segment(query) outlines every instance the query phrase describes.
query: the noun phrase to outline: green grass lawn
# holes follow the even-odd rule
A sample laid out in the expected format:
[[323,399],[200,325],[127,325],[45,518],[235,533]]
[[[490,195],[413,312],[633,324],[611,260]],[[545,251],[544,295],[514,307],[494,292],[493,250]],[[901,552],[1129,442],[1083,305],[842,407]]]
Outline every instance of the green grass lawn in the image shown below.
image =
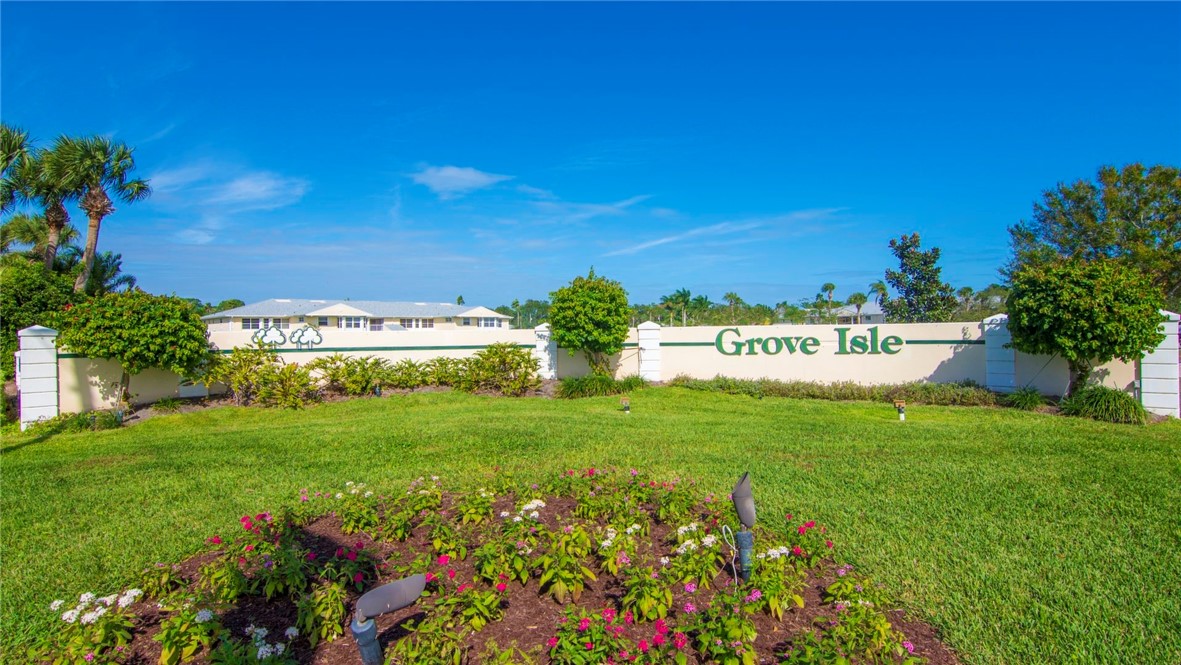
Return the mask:
[[437,474],[453,487],[472,487],[499,465],[524,479],[587,465],[644,468],[659,477],[694,477],[711,491],[726,493],[743,470],[751,470],[762,522],[789,512],[830,525],[840,556],[887,585],[905,607],[939,627],[945,640],[969,663],[1088,662],[1181,662],[1181,422],[1134,428],[1000,409],[911,406],[903,424],[889,405],[749,398],[654,387],[633,394],[631,415],[620,412],[617,397],[574,401],[487,398],[454,393],[421,394],[323,405],[299,412],[228,408],[156,418],[122,430],[52,437],[5,436],[0,463],[0,623],[7,653],[53,624],[48,602],[88,591],[112,593],[152,562],[181,560],[214,532],[233,533],[239,516],[294,501],[300,488],[336,490],[351,480],[379,489],[401,488],[420,475]]

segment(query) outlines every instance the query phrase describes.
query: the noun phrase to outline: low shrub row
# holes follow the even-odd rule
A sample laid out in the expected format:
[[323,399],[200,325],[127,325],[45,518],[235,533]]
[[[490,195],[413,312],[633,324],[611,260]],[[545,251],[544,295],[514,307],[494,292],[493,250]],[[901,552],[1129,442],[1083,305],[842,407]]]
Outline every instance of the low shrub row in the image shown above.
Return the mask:
[[778,397],[800,399],[818,399],[836,401],[884,401],[904,400],[909,403],[935,405],[980,406],[995,406],[999,404],[999,396],[971,381],[952,383],[924,383],[916,382],[901,384],[865,385],[847,381],[830,383],[806,381],[783,381],[768,379],[737,379],[720,376],[710,379],[696,379],[678,375],[668,384],[696,390],[748,395],[754,397]]
[[571,399],[614,395],[627,393],[643,387],[647,384],[641,377],[633,375],[618,380],[608,376],[592,374],[587,376],[577,377],[567,377],[562,379],[555,394],[558,398]]
[[375,357],[352,358],[339,354],[318,358],[304,365],[285,363],[275,354],[262,347],[235,348],[231,353],[217,358],[206,370],[202,379],[207,382],[225,384],[237,405],[252,404],[269,407],[298,408],[322,398],[325,393],[359,396],[378,393],[383,389],[413,389],[428,386],[446,386],[467,392],[485,391],[510,396],[521,396],[536,390],[541,385],[537,373],[539,364],[528,349],[508,343],[491,344],[468,358],[435,358],[421,363],[408,359],[394,363]]

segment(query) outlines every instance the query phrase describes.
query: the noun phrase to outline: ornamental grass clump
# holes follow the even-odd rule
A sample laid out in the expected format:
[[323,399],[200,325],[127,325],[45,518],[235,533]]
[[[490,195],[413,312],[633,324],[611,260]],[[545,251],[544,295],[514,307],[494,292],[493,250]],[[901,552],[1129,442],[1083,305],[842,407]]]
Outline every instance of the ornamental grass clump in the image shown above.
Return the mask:
[[1120,390],[1097,385],[1083,388],[1061,402],[1060,406],[1064,415],[1083,417],[1111,423],[1145,425],[1148,420],[1148,414],[1142,405],[1132,396]]

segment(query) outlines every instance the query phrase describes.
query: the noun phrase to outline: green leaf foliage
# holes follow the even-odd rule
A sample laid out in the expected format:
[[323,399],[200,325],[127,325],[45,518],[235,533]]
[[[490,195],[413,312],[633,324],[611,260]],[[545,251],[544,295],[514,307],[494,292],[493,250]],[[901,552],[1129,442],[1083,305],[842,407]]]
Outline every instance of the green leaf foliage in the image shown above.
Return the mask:
[[1181,213],[1181,170],[1174,166],[1157,165],[1148,167],[1135,163],[1121,167],[1101,166],[1094,182],[1082,179],[1070,184],[1061,183],[1042,194],[1041,200],[1034,204],[1032,217],[1009,229],[1014,257],[1005,270],[1010,277],[1024,266],[1066,258],[1092,260],[1110,258],[1135,266],[1146,273],[1162,290],[1168,307],[1174,311],[1181,306]]
[[5,380],[13,375],[14,365],[13,353],[18,349],[18,331],[34,325],[53,326],[53,317],[75,299],[70,278],[56,273],[44,271],[40,264],[21,260],[0,269],[0,374]]
[[900,262],[900,270],[886,270],[885,279],[894,289],[896,297],[883,300],[882,306],[888,321],[894,323],[938,322],[950,321],[958,303],[951,286],[941,281],[941,269],[936,265],[941,253],[938,247],[923,252],[920,248],[920,236],[916,233],[891,240],[889,244],[891,250]]
[[137,290],[128,292],[107,294],[79,304],[59,314],[56,318],[60,333],[59,344],[71,352],[94,358],[112,359],[120,363],[125,374],[135,375],[149,368],[161,368],[189,377],[209,358],[209,346],[207,329],[192,304],[178,297],[158,296]]
[[572,355],[576,351],[584,351],[593,374],[607,374],[609,370],[609,357],[620,352],[628,333],[630,312],[626,292],[620,283],[595,274],[593,267],[586,277],[578,276],[568,285],[551,294],[552,303],[549,314],[553,337],[559,347],[569,350]]
[[1156,347],[1164,339],[1160,331],[1162,298],[1159,291],[1144,273],[1115,260],[1064,260],[1043,264],[1031,264],[1014,273],[1012,287],[1007,303],[1012,346],[1020,351],[1033,354],[1060,355],[1069,363],[1071,376],[1067,394],[1072,394],[1089,375],[1092,368],[1116,358],[1129,362],[1142,357],[1143,353]]

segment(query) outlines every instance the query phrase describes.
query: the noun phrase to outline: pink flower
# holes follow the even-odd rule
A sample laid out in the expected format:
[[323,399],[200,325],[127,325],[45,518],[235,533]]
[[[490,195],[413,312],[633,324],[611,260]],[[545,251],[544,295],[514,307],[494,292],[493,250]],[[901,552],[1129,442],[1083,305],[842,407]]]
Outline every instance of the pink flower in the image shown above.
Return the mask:
[[786,521],[790,521],[789,522],[793,519],[793,515],[791,513],[787,513],[785,517],[786,517]]
[[624,616],[625,624],[630,625],[634,622],[634,615],[632,611],[628,610]]
[[652,639],[652,644],[655,646],[661,646],[666,643],[667,640],[663,634],[655,634]]
[[457,593],[462,593],[472,588],[473,588],[471,584],[466,583],[462,583],[457,589]]
[[358,584],[362,582],[364,578],[363,574],[360,571],[353,576],[353,581]]
[[830,549],[834,546],[832,541],[830,540],[826,540],[825,545],[826,543],[826,547]]
[[689,582],[684,585],[684,590],[689,593],[695,593],[698,587],[695,582]]
[[762,596],[761,590],[756,588],[749,593],[744,600],[748,603],[752,603],[755,602],[761,598]]
[[346,556],[347,559],[351,561],[356,561],[357,557],[357,552],[353,551],[349,551]]
[[601,613],[602,618],[608,623],[610,623],[614,621],[616,617],[616,611],[612,608],[605,608]]
[[438,556],[437,562],[439,566],[443,566],[447,565],[450,561],[450,557],[445,554]]
[[678,632],[674,634],[673,643],[675,648],[679,650],[683,650],[688,644],[688,638],[686,634],[682,632]]
[[504,582],[500,582],[495,587],[497,591],[501,593],[505,592],[507,586]]
[[800,546],[797,545],[792,548],[792,553],[797,556],[803,556],[803,551]]
[[313,552],[309,551],[306,556],[307,561],[311,561],[315,560],[316,556],[315,552]]
[[698,610],[692,602],[688,602],[684,604],[683,610],[686,614],[690,614],[694,613]]
[[807,526],[800,526],[797,531],[800,535],[806,534],[807,530]]
[[914,645],[909,641],[902,642],[902,646],[906,649],[909,654],[914,654]]
[[456,571],[453,569],[448,569],[447,574],[449,579],[453,581],[456,576]]
[[589,629],[590,623],[590,619],[585,617],[580,620],[578,627],[578,630],[583,632]]
[[88,662],[92,662],[95,658],[95,656],[93,652],[89,653],[88,653],[84,656],[84,660]]
[[647,640],[641,639],[637,645],[640,652],[645,653],[649,652],[649,645]]
[[547,642],[547,647],[553,648],[557,645],[559,640],[557,636],[552,636]]
[[222,541],[219,536],[215,535],[213,537],[209,538],[207,542],[217,545],[222,543]]
[[364,545],[363,541],[357,541],[354,545],[354,549],[359,550],[363,549]]
[[425,580],[429,583],[435,581],[437,578],[435,574],[431,572],[427,572],[425,575]]
[[654,627],[659,635],[665,635],[670,631],[664,619],[659,619],[655,622]]
[[245,551],[249,552],[254,550],[255,546],[253,544],[245,546]]
[[586,650],[591,650],[595,647],[594,646],[592,642],[586,642],[585,645]]
[[343,556],[344,552],[344,548],[342,547],[338,547],[335,556],[339,558],[339,557]]

